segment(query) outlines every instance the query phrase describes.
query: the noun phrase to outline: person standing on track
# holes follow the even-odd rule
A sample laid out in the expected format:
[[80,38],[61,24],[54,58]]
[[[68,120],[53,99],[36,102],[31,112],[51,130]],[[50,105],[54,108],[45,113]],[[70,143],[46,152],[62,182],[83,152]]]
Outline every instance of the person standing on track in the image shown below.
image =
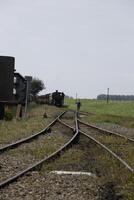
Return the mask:
[[79,111],[81,106],[81,104],[80,100],[76,103],[77,105],[77,111]]

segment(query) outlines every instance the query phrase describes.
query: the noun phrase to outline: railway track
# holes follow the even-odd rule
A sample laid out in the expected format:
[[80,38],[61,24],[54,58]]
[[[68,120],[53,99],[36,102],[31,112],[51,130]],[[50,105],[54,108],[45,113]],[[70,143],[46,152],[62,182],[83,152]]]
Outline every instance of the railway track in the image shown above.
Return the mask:
[[63,112],[54,119],[51,123],[46,126],[48,127],[46,127],[41,131],[30,136],[25,138],[22,138],[22,139],[12,143],[0,148],[0,154],[10,149],[16,148],[18,146],[24,143],[26,143],[36,139],[41,135],[42,135],[46,134],[51,127],[55,124],[59,117],[61,117],[67,112],[65,111]]
[[79,123],[88,127],[92,129],[93,131],[93,129],[100,132],[104,135],[113,135],[124,139],[128,141],[133,143],[134,141],[134,139],[128,137],[119,133],[118,133],[104,129],[98,127],[88,123],[82,121],[78,119],[78,121]]
[[[108,129],[110,133],[111,132],[115,134],[120,135],[125,137],[127,135],[126,139],[127,137],[129,140],[133,140],[134,142],[134,133],[133,129],[129,128],[129,131],[128,128],[124,126],[125,127],[118,125],[112,125],[111,123],[111,126],[104,124],[103,125],[99,124],[98,126],[97,124],[97,128],[99,128],[103,130],[106,130],[108,133]],[[80,111],[79,114],[80,118],[83,118],[84,117],[84,119],[88,121],[88,125],[89,123],[89,117],[92,117],[94,114],[94,116],[97,114],[93,113]],[[90,126],[96,127],[96,125],[90,124]],[[100,128],[103,127],[105,128]],[[113,131],[110,130],[112,129]],[[87,116],[85,117],[83,116]]]
[[[84,136],[93,141],[96,145],[100,146],[100,147],[111,155],[129,170],[129,171],[134,172],[134,170],[132,166],[130,165],[133,165],[133,161],[132,159],[134,150],[133,139],[127,138],[127,137],[117,133],[112,132],[92,126],[88,124],[83,122],[78,119],[79,134],[80,133],[84,135]],[[60,123],[61,123],[65,126],[74,128],[69,124],[70,125],[68,125],[65,120],[58,119]],[[130,155],[128,155],[128,150],[127,152],[128,144],[130,147],[129,146]]]
[[121,162],[125,164],[125,163],[127,164],[128,162],[128,166],[126,165],[131,171],[133,171],[134,161],[133,152],[134,154],[134,140],[123,135],[102,129],[83,122],[79,120],[78,120],[80,128],[81,129],[85,131],[89,136],[93,138],[99,143],[100,143],[105,146],[105,150],[106,148],[109,152],[111,151],[116,155],[119,160],[123,159],[122,160]]
[[[53,122],[48,125],[44,130],[39,133],[33,135],[27,138],[21,140],[15,143],[9,145],[5,147],[0,149],[0,153],[3,153],[13,148],[15,148],[19,146],[23,143],[31,141],[41,135],[48,132],[49,129],[57,122],[72,130],[73,134],[73,136],[59,148],[52,153],[47,156],[44,155],[44,158],[39,160],[33,164],[18,172],[14,175],[10,177],[5,180],[2,180],[0,184],[0,189],[4,188],[5,187],[11,183],[17,181],[17,179],[23,176],[27,173],[36,169],[37,169],[43,165],[43,164],[49,162],[47,161],[55,160],[59,155],[60,157],[61,153],[74,144],[78,143],[79,141],[80,134],[85,137],[89,139],[90,142],[91,140],[96,145],[100,146],[103,150],[108,152],[111,155],[123,165],[131,172],[133,172],[133,168],[124,160],[118,155],[114,152],[108,147],[97,139],[96,140],[95,135],[98,135],[98,132],[91,133],[87,128],[87,124],[83,124],[83,126],[81,121],[77,119],[77,113],[75,113],[75,120],[71,120],[69,124],[65,123],[70,120],[65,119],[67,120],[63,121],[63,117],[66,112],[64,112],[56,118],[55,118]],[[121,137],[116,134],[114,134],[114,137],[120,137],[121,139],[126,140],[126,137],[124,138]],[[111,138],[111,133],[109,133],[109,134]],[[134,141],[130,141],[131,143]],[[62,130],[63,132],[63,127]]]
[[[74,133],[74,129],[70,129],[73,131],[73,137],[72,135],[70,140],[69,138],[64,144],[60,145],[60,147],[52,153],[47,156],[45,155],[43,159],[40,159],[32,164],[29,163],[29,166],[22,170],[17,170],[20,172],[16,172],[15,175],[12,175],[7,178],[3,180],[1,180],[0,187],[0,189],[4,188],[6,186],[15,181],[19,178],[24,175],[28,172],[34,170],[39,167],[41,167],[43,163],[47,162],[56,158],[58,157],[56,156],[60,156],[61,152],[65,150],[67,148],[76,140],[78,133],[78,129],[77,120],[75,120],[75,131]],[[29,137],[15,143],[9,145],[4,148],[1,149],[2,156],[6,153],[12,148],[15,148],[19,146],[23,143],[25,143],[31,141],[39,136],[45,132],[50,129],[50,127],[54,126],[54,125],[57,121],[57,119],[61,117],[65,112],[60,115],[51,123],[42,131],[39,133],[33,135]],[[61,132],[65,132],[63,130],[63,128]],[[1,172],[1,168],[0,170]]]

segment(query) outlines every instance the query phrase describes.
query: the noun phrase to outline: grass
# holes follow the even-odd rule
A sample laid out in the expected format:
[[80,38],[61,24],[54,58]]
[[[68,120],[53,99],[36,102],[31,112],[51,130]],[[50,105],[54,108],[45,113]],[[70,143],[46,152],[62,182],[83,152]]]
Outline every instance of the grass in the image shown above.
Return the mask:
[[[70,149],[64,153],[61,157],[54,162],[43,165],[41,172],[53,170],[57,168],[61,169],[61,167],[65,168],[65,166],[72,168],[79,166],[81,162],[83,163],[82,167],[85,166],[94,173],[96,170],[102,170],[102,175],[100,178],[101,185],[111,181],[115,183],[118,187],[125,197],[125,200],[133,200],[134,191],[133,193],[134,178],[133,174],[128,172],[124,167],[115,160],[107,153],[103,153],[101,148],[96,146],[91,142],[89,146],[86,146],[88,152],[96,158],[90,162],[90,159],[88,164],[87,160],[83,157],[84,149]],[[3,121],[0,122],[0,144],[4,144],[24,137],[32,133],[40,130],[44,128],[49,121],[51,121],[55,114],[62,111],[61,109],[49,106],[46,106],[48,116],[47,120],[43,118],[43,114],[45,111],[45,106],[41,105],[35,106],[36,105],[31,105],[28,119],[14,120],[9,122]],[[111,102],[107,105],[105,101],[87,100],[82,100],[82,105],[81,110],[86,112],[95,113],[95,114],[89,116],[90,122],[97,122],[102,123],[104,122],[117,124],[128,127],[134,127],[134,102]],[[64,138],[60,137],[55,137],[47,138],[46,144],[42,146],[41,145],[37,147],[36,145],[30,149],[28,149],[28,153],[37,158],[42,158],[44,155],[44,151],[46,155],[52,152],[58,147],[60,143],[64,142]],[[65,103],[68,104],[68,108],[75,109],[75,100],[66,100]],[[127,149],[126,156],[130,159],[133,155],[131,150]],[[119,142],[112,139],[106,138],[105,142],[110,143],[111,141],[117,143]],[[56,143],[57,138],[60,142]]]
[[16,157],[17,158],[19,156],[26,157],[26,159],[28,155],[33,157],[33,158],[38,160],[42,159],[47,156],[56,151],[62,145],[68,141],[69,139],[68,135],[60,133],[58,129],[56,128],[51,128],[52,132],[45,135],[40,136],[39,138],[35,140],[30,143],[26,143],[17,148],[11,150],[5,153],[5,154]]
[[[20,119],[18,120],[14,118],[12,121],[0,121],[0,145],[3,145],[15,141],[24,137],[26,137],[36,132],[38,132],[44,128],[50,121],[52,121],[55,116],[54,115],[60,111],[61,112],[58,108],[50,106],[40,105],[32,105],[34,104],[30,105],[28,114],[28,118],[24,119]],[[48,116],[49,117],[44,119],[43,116],[43,115],[46,109],[46,111]]]
[[[133,200],[134,194],[133,187],[134,181],[134,177],[132,173],[128,171],[125,167],[112,157],[109,153],[104,150],[99,146],[94,144],[94,142],[90,141],[83,137],[81,137],[81,145],[84,141],[85,142],[85,146],[84,144],[80,149],[79,145],[74,146],[65,152],[64,153],[61,157],[57,159],[53,162],[49,162],[48,164],[44,164],[40,172],[41,174],[45,171],[59,170],[78,171],[87,171],[91,172],[95,174],[98,173],[99,177],[98,178],[100,186],[100,187],[109,183],[111,183],[115,185],[115,191],[117,195],[122,195],[124,200]],[[120,198],[115,198],[118,199]]]
[[[108,104],[104,101],[100,100],[96,100],[82,99],[81,102],[82,104],[81,111],[84,111],[92,113],[101,114],[106,114],[119,116],[134,117],[134,102],[124,101],[117,101],[109,102],[109,104]],[[75,103],[75,99],[66,99],[65,102],[69,107],[71,109],[75,109],[76,107]]]
[[53,162],[48,162],[48,164],[44,164],[41,170],[41,174],[43,172],[44,174],[44,171],[52,171],[56,169],[56,170],[60,169],[58,170],[65,170],[66,166],[68,166],[68,169],[74,167],[74,165],[79,165],[80,162],[83,156],[81,150],[79,149],[78,148],[76,152],[76,150],[72,148],[73,149],[69,149],[61,155],[61,157],[57,159]]
[[128,142],[122,138],[117,138],[111,135],[112,136],[102,135],[98,135],[100,136],[95,136],[93,137],[97,139],[97,140],[101,142],[109,148],[123,159],[132,167],[134,166],[134,155],[133,157],[134,149],[134,144],[129,142]]
[[[105,101],[90,100],[86,100],[85,99],[81,100],[82,105],[81,110],[82,111],[91,113],[89,116],[84,118],[88,119],[89,122],[98,123],[116,124],[129,128],[134,128],[134,102],[121,102],[117,101],[115,102],[111,102],[107,105]],[[90,151],[96,158],[96,163],[93,164],[93,168],[96,166],[101,168],[103,172],[103,176],[100,179],[102,185],[108,182],[114,182],[117,187],[122,195],[124,200],[133,200],[134,198],[134,192],[133,188],[134,184],[134,175],[122,166],[119,162],[114,159],[107,153],[101,153],[103,152],[101,148],[99,146],[98,148],[94,146]],[[134,162],[133,158],[133,154],[134,150],[132,144],[131,145],[127,145],[125,150],[124,145],[122,141],[122,148],[120,145],[118,146],[118,141],[120,144],[121,140],[121,139],[115,141],[112,137],[106,137],[105,139],[105,143],[109,143],[107,144],[114,143],[118,147],[113,149],[117,153],[119,149],[124,151],[122,155],[125,160],[133,167]],[[71,99],[72,100],[67,100],[65,101],[68,106],[68,108],[72,109],[76,109],[75,100]],[[77,157],[77,152],[76,155]]]
[[[108,123],[117,124],[126,127],[130,128],[134,128],[134,102],[124,101],[125,102],[121,101],[109,102],[109,104],[108,104],[104,101],[98,100],[94,100],[82,99],[81,101],[82,105],[80,110],[85,112],[89,112],[94,114],[96,115],[90,115],[90,122],[101,123]],[[75,111],[76,107],[75,100],[73,99],[66,99],[65,102],[65,104],[67,104],[69,109],[74,109]]]

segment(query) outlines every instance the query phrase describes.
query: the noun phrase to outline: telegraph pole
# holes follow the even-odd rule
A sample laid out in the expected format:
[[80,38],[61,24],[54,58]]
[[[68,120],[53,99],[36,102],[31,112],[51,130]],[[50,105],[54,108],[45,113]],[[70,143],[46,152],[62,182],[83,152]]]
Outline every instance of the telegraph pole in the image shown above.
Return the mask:
[[25,112],[24,110],[25,116],[24,114],[25,118],[27,118],[27,113],[28,99],[28,88],[29,90],[28,85],[28,81],[26,79],[26,92],[25,105]]
[[77,110],[77,106],[78,96],[76,92],[76,103],[75,101],[76,107],[76,112]]
[[[47,118],[47,112],[46,103],[45,101],[45,106],[44,107],[45,111],[43,115],[44,118]],[[46,88],[45,89],[46,91]],[[46,95],[46,92],[45,93]]]
[[76,94],[76,103],[77,101],[77,92]]
[[109,88],[107,88],[107,105],[109,102]]

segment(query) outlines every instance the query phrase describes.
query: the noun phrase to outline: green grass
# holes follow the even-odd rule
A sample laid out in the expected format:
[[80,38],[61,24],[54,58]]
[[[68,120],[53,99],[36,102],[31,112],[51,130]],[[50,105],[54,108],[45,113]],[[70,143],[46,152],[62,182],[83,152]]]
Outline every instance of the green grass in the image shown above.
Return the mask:
[[[86,121],[98,123],[116,124],[130,128],[134,128],[134,102],[118,102],[120,101],[113,102],[109,102],[109,104],[108,104],[104,101],[90,100],[84,99],[82,100],[81,101],[82,105],[80,110],[86,112],[93,113],[88,116],[89,117],[84,117],[83,120],[88,120]],[[103,151],[100,147],[100,151],[94,147],[93,149],[97,157],[97,161],[101,163],[102,165],[102,170],[104,167],[104,177],[102,177],[102,183],[104,183],[108,181],[112,181],[116,183],[120,189],[121,192],[126,200],[133,200],[134,198],[133,183],[134,185],[134,178],[133,174],[124,168],[123,167],[119,162],[113,159],[112,158],[108,153],[104,154],[100,153]],[[133,165],[133,150],[132,145],[128,145],[126,149],[126,152],[124,148],[123,155],[123,159],[124,157],[126,161],[132,161],[128,164],[131,164],[132,167]],[[65,102],[68,106],[69,109],[76,109],[75,100],[71,99],[72,100],[66,100]],[[114,142],[112,143],[118,144],[118,140],[114,141],[114,139],[112,142],[112,137],[104,141],[108,143]],[[119,147],[115,150],[117,150],[122,147]],[[107,166],[107,169],[105,169],[105,166]]]
[[[109,104],[106,103],[106,101],[98,100],[94,100],[82,99],[81,101],[82,105],[81,107],[81,111],[86,111],[91,113],[102,114],[117,115],[121,116],[134,117],[134,100],[133,102],[125,101],[117,101],[109,102]],[[69,107],[71,109],[75,109],[76,107],[75,103],[75,99],[66,99],[65,102]]]
[[99,179],[100,185],[102,185],[106,184],[110,182],[116,185],[116,192],[123,195],[123,199],[126,200],[133,200],[134,191],[133,190],[134,178],[133,174],[126,169],[120,162],[112,157],[109,153],[104,150],[99,146],[94,144],[94,142],[90,141],[87,140],[87,138],[81,137],[81,146],[84,141],[85,143],[86,144],[82,147],[76,145],[71,148],[63,153],[59,158],[52,162],[48,162],[47,164],[44,164],[40,172],[41,174],[45,171],[61,170],[74,171],[79,171],[79,169],[81,169],[80,171],[88,171],[94,173],[92,174],[96,174],[98,171],[100,175],[98,179]]
[[[0,121],[0,146],[3,145],[4,145],[28,136],[36,132],[38,132],[42,130],[48,123],[53,120],[54,116],[57,112],[61,112],[63,111],[58,108],[50,106],[40,105],[36,105],[32,104],[31,106],[30,104],[28,111],[28,118],[24,119],[15,119],[15,118],[11,121]],[[46,109],[46,111],[48,116],[49,117],[44,119],[43,116],[43,115]]]
[[[95,114],[90,116],[90,121],[93,122],[103,122],[117,124],[123,126],[129,127],[130,128],[134,128],[134,102],[123,101],[119,101],[109,102],[109,104],[108,104],[105,102],[107,101],[82,99],[81,101],[82,105],[80,110],[85,112],[89,112]],[[76,109],[75,99],[66,99],[65,102],[65,104],[67,104],[69,109]]]
[[[56,114],[62,111],[61,109],[55,107],[40,105],[31,105],[29,112],[29,118],[25,119],[9,121],[0,121],[0,144],[2,145],[11,142],[29,135],[34,132],[38,131],[44,128],[53,118]],[[133,200],[133,192],[134,176],[130,173],[107,153],[105,154],[99,146],[93,145],[89,145],[90,149],[87,148],[90,153],[94,155],[95,159],[92,163],[89,162],[90,171],[93,172],[101,167],[104,175],[100,178],[102,183],[108,182],[109,181],[117,183],[118,187],[120,187],[121,191],[124,195],[126,200]],[[88,117],[91,122],[102,122],[118,124],[129,127],[134,127],[134,102],[111,102],[107,105],[105,101],[87,100],[81,100],[82,104],[81,111],[87,111],[85,112],[95,113],[95,115],[91,115]],[[74,149],[72,148],[67,151],[58,159],[43,166],[40,172],[43,173],[46,171],[54,170],[55,167],[61,169],[61,167],[70,166],[70,168],[74,166],[78,167],[80,163],[88,162],[83,157],[84,150],[80,149]],[[36,158],[42,158],[46,155],[50,154],[58,148],[62,142],[65,142],[66,137],[57,137],[58,135],[55,137],[51,136],[50,139],[48,136],[45,144],[38,146],[32,146],[32,149],[25,149],[23,150]],[[65,102],[68,106],[69,109],[76,109],[75,100],[66,100]],[[127,148],[125,154],[130,159],[133,155],[132,149]],[[115,141],[111,139],[106,138],[105,142],[110,143],[111,141],[118,144],[118,140]],[[46,108],[47,110],[48,119],[44,119],[43,115]],[[12,154],[15,154],[15,150],[12,150]],[[71,118],[70,114],[67,118]],[[22,154],[24,153],[22,150]]]

